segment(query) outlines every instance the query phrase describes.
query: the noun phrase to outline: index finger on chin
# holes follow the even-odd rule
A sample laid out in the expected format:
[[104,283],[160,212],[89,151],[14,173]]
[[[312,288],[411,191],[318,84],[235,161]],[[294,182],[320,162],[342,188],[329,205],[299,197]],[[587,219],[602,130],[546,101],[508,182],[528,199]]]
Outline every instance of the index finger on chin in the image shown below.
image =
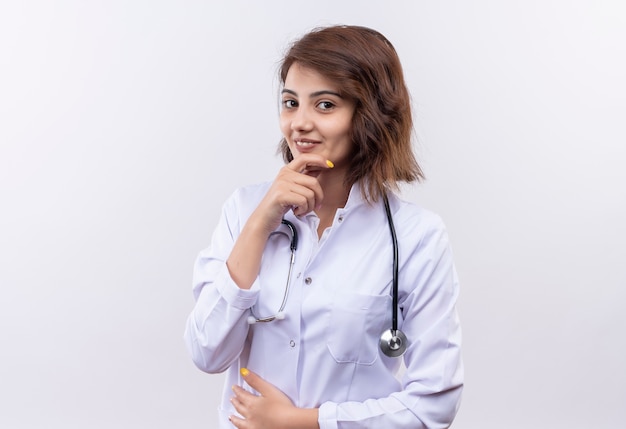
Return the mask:
[[326,159],[320,155],[312,154],[302,154],[290,162],[288,165],[292,170],[302,173],[308,169],[317,169],[321,168],[324,169],[331,168],[334,166],[331,161]]

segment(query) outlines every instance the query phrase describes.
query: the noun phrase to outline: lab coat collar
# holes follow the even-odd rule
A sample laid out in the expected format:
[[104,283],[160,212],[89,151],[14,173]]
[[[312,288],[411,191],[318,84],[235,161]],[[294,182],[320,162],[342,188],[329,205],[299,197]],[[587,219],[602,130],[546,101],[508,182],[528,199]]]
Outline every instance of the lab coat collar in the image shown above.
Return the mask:
[[[362,186],[360,182],[355,182],[357,183],[353,184],[350,190],[348,198],[344,207],[340,207],[337,209],[337,213],[345,213],[350,211],[364,204],[367,204],[367,201],[363,198],[362,193]],[[317,216],[313,211],[309,215]]]
[[362,187],[360,182],[356,182],[356,183],[352,185],[347,201],[344,207],[338,209],[345,211],[359,206],[363,204],[367,204],[362,195]]

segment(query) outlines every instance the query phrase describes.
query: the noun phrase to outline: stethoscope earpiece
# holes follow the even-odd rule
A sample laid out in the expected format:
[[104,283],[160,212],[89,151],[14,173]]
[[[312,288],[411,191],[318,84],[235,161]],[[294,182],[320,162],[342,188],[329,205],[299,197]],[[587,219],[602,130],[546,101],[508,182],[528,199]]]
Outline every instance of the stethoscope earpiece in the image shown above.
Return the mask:
[[399,357],[403,355],[407,348],[408,343],[408,339],[402,331],[398,329],[394,330],[390,329],[383,332],[381,336],[379,344],[381,350],[386,356],[391,357]]

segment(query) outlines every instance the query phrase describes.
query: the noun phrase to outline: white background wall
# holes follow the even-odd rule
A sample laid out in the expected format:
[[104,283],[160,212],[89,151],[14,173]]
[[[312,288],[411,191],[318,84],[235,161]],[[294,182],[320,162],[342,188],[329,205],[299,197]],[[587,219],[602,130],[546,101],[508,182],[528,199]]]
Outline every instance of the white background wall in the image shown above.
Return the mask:
[[274,153],[278,141],[276,65],[288,41],[317,25],[341,23],[371,26],[383,32],[398,47],[416,107],[418,150],[429,180],[404,196],[440,213],[449,227],[462,286],[460,312],[463,321],[467,386],[455,429],[526,428],[623,428],[626,417],[626,316],[625,231],[626,207],[626,6],[620,0],[430,1],[230,1],[59,1],[4,0],[0,9],[0,428],[213,428],[222,377],[203,374],[192,365],[182,342],[183,323],[192,306],[191,269],[196,253],[207,244],[224,199],[239,185],[272,178],[281,163]]

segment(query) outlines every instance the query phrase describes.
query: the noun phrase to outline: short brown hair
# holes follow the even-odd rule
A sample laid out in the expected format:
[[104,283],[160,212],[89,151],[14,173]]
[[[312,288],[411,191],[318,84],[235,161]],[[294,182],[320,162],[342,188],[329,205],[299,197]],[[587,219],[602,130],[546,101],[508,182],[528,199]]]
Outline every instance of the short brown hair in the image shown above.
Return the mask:
[[[295,63],[314,70],[330,80],[337,82],[343,97],[355,100],[356,109],[352,120],[351,135],[355,147],[347,178],[348,185],[363,180],[363,196],[369,201],[376,201],[387,188],[397,189],[399,182],[410,182],[423,180],[424,175],[414,156],[411,143],[413,129],[410,96],[404,80],[403,70],[395,48],[381,33],[369,28],[358,26],[331,26],[317,28],[309,32],[290,46],[280,65],[280,83],[284,84],[289,68]],[[293,158],[285,139],[280,142],[279,150],[285,162],[290,162]]]

